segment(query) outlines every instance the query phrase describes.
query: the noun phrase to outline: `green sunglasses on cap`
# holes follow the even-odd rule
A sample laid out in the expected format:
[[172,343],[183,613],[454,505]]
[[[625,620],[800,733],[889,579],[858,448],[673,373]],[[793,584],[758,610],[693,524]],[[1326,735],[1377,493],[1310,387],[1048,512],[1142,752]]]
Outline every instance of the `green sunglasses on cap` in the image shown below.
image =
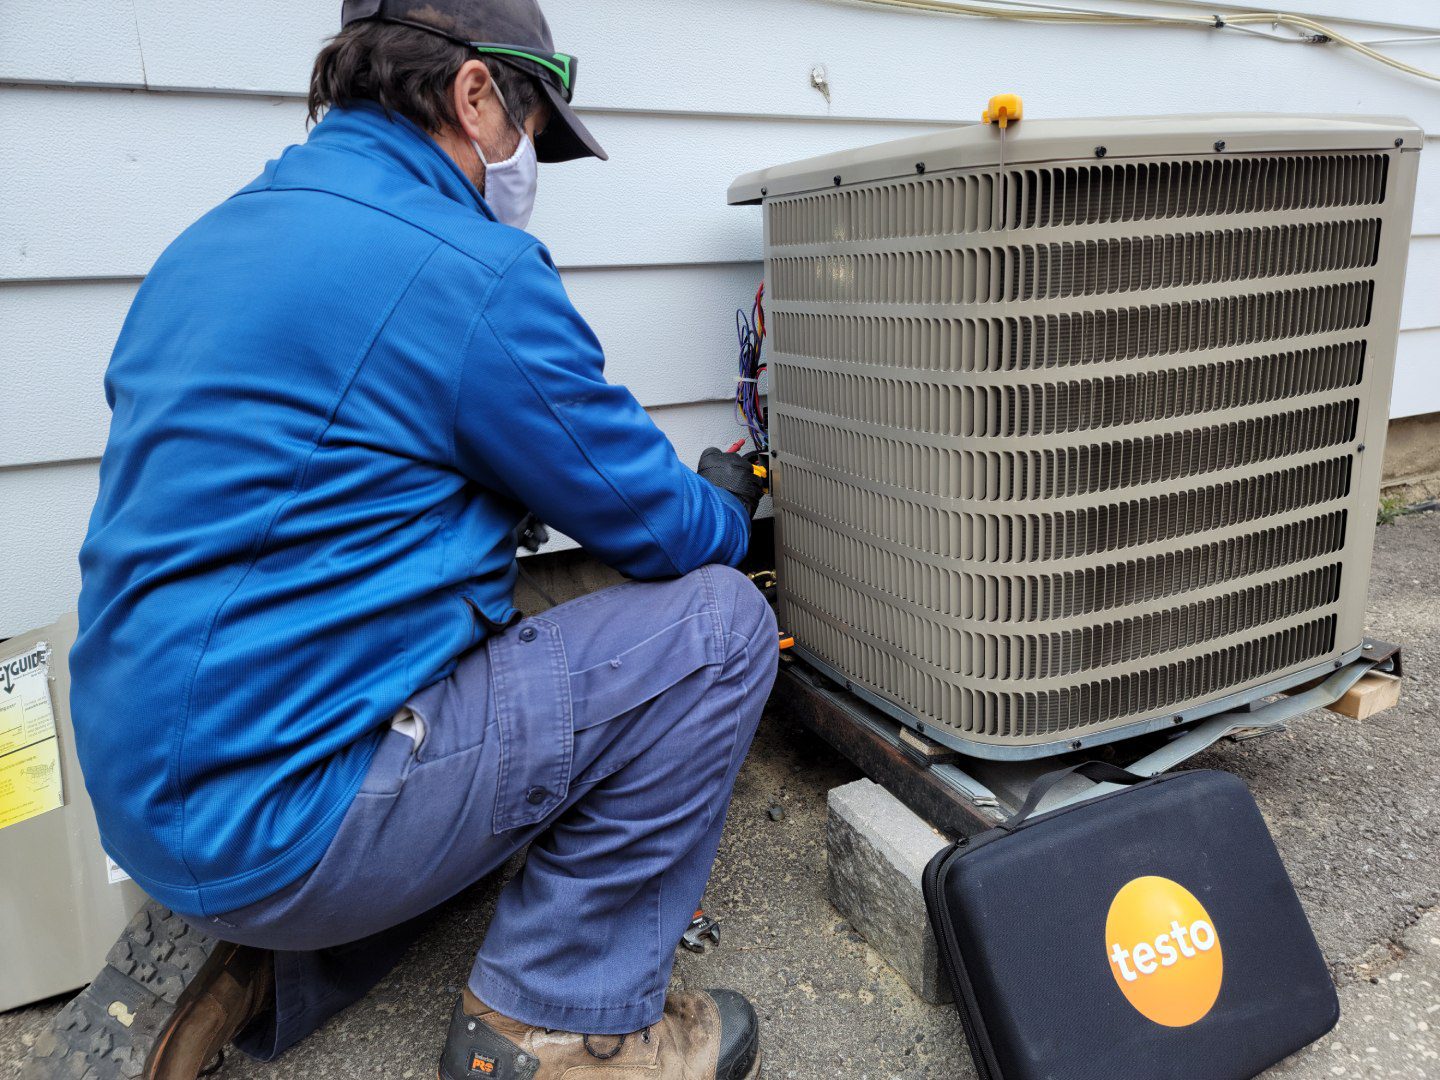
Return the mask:
[[382,16],[383,21],[409,26],[439,35],[482,54],[510,63],[522,72],[543,80],[555,87],[567,103],[572,102],[578,67],[578,58],[573,55],[555,52],[543,52],[515,45],[470,41],[439,28],[404,17]]
[[558,86],[567,102],[572,101],[578,66],[578,58],[572,55],[560,53],[539,53],[514,46],[479,42],[465,42],[468,46],[483,55],[493,56],[503,61],[524,61],[538,66],[543,72],[526,71],[542,78],[549,76],[558,81]]
[[[342,28],[366,19],[408,26],[439,35],[493,63],[500,63],[531,78],[541,88],[552,109],[551,122],[534,140],[540,162],[566,161],[588,156],[603,160],[608,156],[571,107],[576,88],[578,61],[573,55],[555,52],[550,28],[536,0],[342,0]],[[490,33],[502,38],[498,42],[487,37]]]

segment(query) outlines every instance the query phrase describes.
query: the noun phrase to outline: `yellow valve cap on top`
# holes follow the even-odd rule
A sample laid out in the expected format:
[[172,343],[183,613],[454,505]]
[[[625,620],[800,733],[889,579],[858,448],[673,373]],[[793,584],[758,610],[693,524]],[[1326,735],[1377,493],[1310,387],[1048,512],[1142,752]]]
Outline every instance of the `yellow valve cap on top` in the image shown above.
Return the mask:
[[987,124],[998,123],[1002,129],[1008,126],[1008,122],[1021,120],[1023,115],[1023,102],[1019,95],[1014,93],[1003,93],[992,96],[982,116],[982,122]]

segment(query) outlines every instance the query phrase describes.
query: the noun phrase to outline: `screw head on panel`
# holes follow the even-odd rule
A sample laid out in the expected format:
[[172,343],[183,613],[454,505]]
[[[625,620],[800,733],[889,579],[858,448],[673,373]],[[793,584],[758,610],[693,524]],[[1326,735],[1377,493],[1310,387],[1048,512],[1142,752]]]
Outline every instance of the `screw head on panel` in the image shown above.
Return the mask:
[[926,162],[917,162],[915,167],[917,174],[923,175],[926,170]]
[[1342,667],[1342,662],[1339,658],[1333,661],[1333,668],[1338,669]]
[[762,187],[761,192],[762,197],[768,196],[768,187]]
[[1357,447],[1357,453],[1363,453],[1366,449],[1366,444],[1361,443]]
[[1177,715],[1172,718],[1172,723],[1176,725],[1183,723],[1183,715]]
[[1107,147],[1102,145],[1103,146],[1096,146],[1094,151],[1096,158],[1101,158],[1105,157],[1108,151]]
[[1070,745],[1072,750],[1078,750],[1082,748],[1082,743],[1079,739],[1074,741],[1072,741]]
[[1214,144],[1214,148],[1216,152],[1221,152],[1225,150],[1227,144],[1225,140],[1217,140]]
[[835,186],[840,186],[842,182],[842,179],[840,175],[833,176],[833,182]]
[[1394,144],[1397,148],[1403,146],[1404,142],[1404,139],[1398,137],[1394,140]]

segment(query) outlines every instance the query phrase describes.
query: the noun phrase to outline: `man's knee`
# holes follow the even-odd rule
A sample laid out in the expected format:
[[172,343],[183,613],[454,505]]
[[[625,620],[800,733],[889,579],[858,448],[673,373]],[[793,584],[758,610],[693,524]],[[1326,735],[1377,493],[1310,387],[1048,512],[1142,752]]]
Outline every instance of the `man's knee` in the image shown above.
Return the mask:
[[727,652],[732,653],[745,648],[753,661],[772,662],[778,649],[778,636],[774,612],[762,593],[746,575],[730,567],[716,564],[704,568],[701,572],[709,576],[714,593],[717,612],[725,633]]

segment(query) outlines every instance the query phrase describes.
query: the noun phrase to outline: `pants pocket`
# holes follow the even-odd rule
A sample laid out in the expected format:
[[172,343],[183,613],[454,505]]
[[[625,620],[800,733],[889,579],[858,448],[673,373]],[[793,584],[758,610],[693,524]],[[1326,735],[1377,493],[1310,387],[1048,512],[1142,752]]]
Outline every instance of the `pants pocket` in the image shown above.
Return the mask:
[[[677,721],[698,706],[715,678],[709,669],[716,651],[711,616],[704,612],[682,619],[653,636],[616,653],[608,660],[570,675],[577,775],[572,781],[572,788],[600,781],[625,767],[654,741],[655,722],[642,718],[646,709],[657,709]],[[666,729],[672,721],[661,721]]]
[[569,792],[573,750],[573,715],[567,663],[559,626],[542,618],[532,618],[489,640],[490,669],[500,757],[493,824],[494,833],[538,824],[555,811]]
[[416,753],[416,742],[408,735],[392,728],[385,731],[371,761],[370,766],[357,795],[396,795],[401,790],[408,775]]
[[689,616],[602,662],[570,676],[575,730],[582,730],[621,715],[657,697],[700,668],[709,664],[715,651],[712,617],[707,611]]

